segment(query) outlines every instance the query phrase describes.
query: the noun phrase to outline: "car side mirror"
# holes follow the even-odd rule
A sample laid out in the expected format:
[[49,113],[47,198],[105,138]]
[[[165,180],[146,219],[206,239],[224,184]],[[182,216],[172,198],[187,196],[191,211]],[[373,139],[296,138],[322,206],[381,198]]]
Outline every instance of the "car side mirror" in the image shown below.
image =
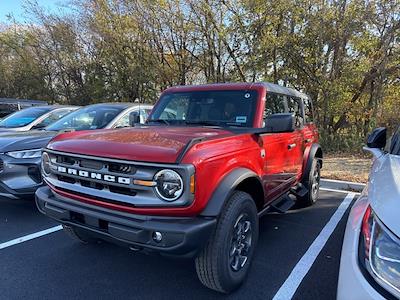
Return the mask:
[[387,129],[384,127],[380,127],[375,129],[374,129],[372,133],[368,136],[367,142],[367,146],[370,148],[375,148],[382,149],[386,146],[387,136]]
[[42,129],[46,127],[47,125],[43,123],[39,123],[33,126],[32,127],[31,129],[33,130],[38,129]]
[[267,116],[265,119],[265,125],[263,128],[259,128],[255,129],[254,133],[260,134],[269,133],[276,133],[293,132],[295,129],[295,119],[292,113],[278,113]]
[[133,127],[136,124],[140,123],[140,113],[138,112],[132,112],[131,114],[130,112],[129,119],[129,125]]

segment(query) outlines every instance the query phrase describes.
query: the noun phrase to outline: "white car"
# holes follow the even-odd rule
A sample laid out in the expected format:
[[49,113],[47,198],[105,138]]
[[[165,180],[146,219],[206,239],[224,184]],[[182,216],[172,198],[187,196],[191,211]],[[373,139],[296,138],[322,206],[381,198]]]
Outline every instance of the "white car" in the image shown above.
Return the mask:
[[374,157],[373,165],[371,170],[368,184],[352,208],[347,224],[343,245],[340,266],[337,299],[367,300],[372,299],[400,299],[400,129],[392,138],[389,152],[384,150],[386,139],[386,128],[378,128],[368,137],[368,147],[363,149],[371,152]]

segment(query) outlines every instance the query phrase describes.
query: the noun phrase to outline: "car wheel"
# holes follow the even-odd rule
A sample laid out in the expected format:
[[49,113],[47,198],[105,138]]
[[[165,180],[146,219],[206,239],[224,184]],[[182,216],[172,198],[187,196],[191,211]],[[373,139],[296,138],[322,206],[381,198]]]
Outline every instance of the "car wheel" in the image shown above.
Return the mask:
[[240,191],[235,191],[225,205],[221,214],[218,220],[217,225],[207,244],[195,261],[196,270],[199,279],[203,285],[218,292],[227,293],[231,292],[239,287],[245,279],[249,270],[252,259],[258,239],[258,221],[257,210],[254,201],[250,195]]
[[99,240],[91,236],[82,230],[79,229],[68,225],[62,225],[63,229],[64,232],[73,239],[80,242],[84,244],[98,243],[100,241]]
[[305,181],[301,183],[306,187],[308,191],[306,195],[302,197],[298,197],[298,202],[300,206],[305,207],[313,205],[318,199],[319,195],[320,182],[321,174],[321,164],[319,158],[315,157],[314,156],[312,163],[309,173]]

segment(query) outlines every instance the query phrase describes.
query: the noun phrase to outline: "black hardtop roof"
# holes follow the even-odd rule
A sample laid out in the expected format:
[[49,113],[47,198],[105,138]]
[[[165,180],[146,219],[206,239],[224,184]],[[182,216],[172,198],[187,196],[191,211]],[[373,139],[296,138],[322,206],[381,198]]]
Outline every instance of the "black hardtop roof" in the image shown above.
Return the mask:
[[220,87],[218,88],[224,87],[229,88],[230,86],[237,88],[249,89],[255,86],[259,86],[261,85],[265,87],[267,91],[280,94],[283,94],[296,97],[305,98],[310,98],[306,94],[299,91],[295,89],[268,82],[234,82],[230,83],[213,83],[197,85],[180,85],[169,88],[166,90],[173,91],[186,90],[190,89],[201,88],[205,90],[210,89],[214,87]]

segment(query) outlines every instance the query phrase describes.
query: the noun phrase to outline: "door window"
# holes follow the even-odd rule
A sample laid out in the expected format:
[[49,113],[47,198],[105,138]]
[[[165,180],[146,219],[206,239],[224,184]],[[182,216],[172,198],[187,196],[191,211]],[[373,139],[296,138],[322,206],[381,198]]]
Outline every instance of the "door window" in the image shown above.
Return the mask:
[[304,125],[304,119],[303,114],[301,108],[301,99],[296,97],[291,96],[287,96],[287,98],[288,112],[292,113],[294,115],[295,119],[295,124],[298,129]]
[[67,114],[72,111],[74,110],[72,109],[60,109],[62,110],[57,110],[52,112],[43,120],[38,124],[35,126],[40,127],[45,127],[56,121],[60,119]]

